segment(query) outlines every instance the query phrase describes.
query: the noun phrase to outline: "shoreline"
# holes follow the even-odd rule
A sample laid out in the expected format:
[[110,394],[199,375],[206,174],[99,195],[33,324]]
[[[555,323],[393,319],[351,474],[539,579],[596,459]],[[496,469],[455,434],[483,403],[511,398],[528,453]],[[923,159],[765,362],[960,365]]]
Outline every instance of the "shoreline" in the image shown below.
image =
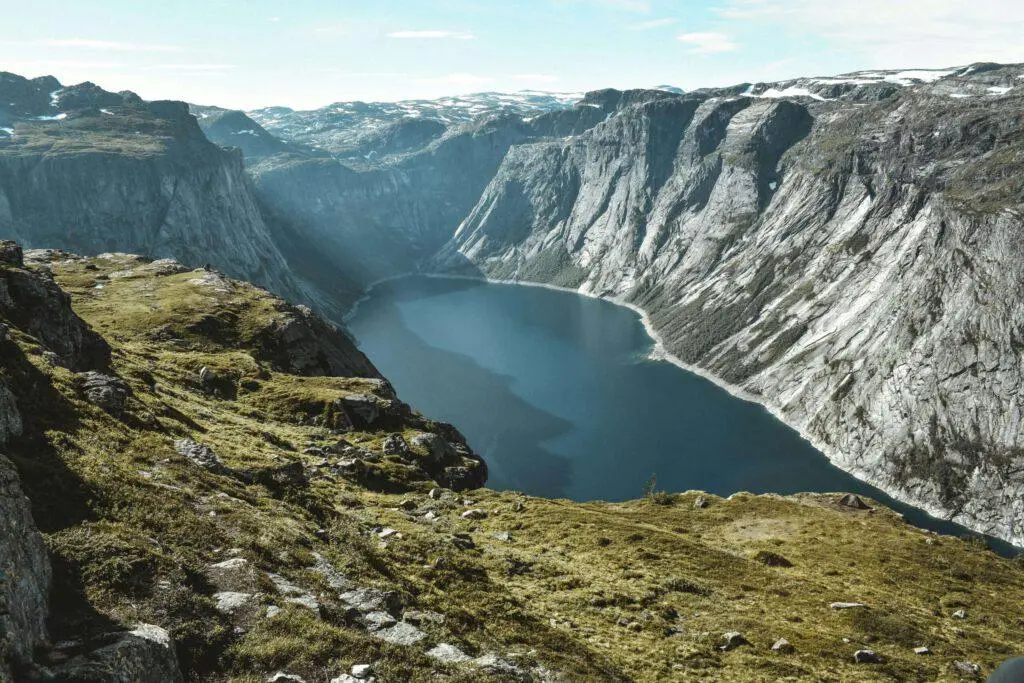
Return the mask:
[[[603,296],[595,293],[552,284],[530,281],[507,279],[498,279],[481,276],[411,271],[405,273],[380,279],[369,284],[362,295],[343,316],[342,321],[347,322],[357,313],[360,305],[370,297],[377,286],[389,282],[416,276],[434,279],[465,280],[497,285],[533,287],[574,294],[624,307],[637,315],[646,333],[653,343],[648,360],[665,362],[712,383],[735,398],[758,405],[779,421],[796,432],[800,437],[823,455],[831,465],[864,483],[877,489],[899,503],[916,509],[937,521],[959,525],[968,531],[1004,543],[1019,552],[1024,553],[1024,546],[1019,546],[1008,540],[974,529],[969,525],[948,517],[944,511],[924,501],[911,499],[900,492],[894,492],[873,481],[865,469],[841,467],[838,449],[819,443],[807,433],[804,428],[791,422],[780,408],[738,386],[730,384],[702,368],[686,363],[668,351],[660,334],[652,324],[648,312],[635,304],[613,297]],[[905,515],[893,509],[894,514],[899,514],[905,521]],[[909,522],[905,523],[920,528]]]

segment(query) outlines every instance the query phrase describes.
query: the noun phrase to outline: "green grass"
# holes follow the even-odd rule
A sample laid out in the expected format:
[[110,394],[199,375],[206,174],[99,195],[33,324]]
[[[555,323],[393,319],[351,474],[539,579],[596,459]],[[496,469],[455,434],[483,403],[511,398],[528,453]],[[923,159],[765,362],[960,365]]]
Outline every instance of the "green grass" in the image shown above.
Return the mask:
[[[191,282],[195,273],[155,276],[131,258],[72,261],[54,265],[55,278],[72,293],[74,308],[113,346],[113,369],[133,387],[126,414],[119,419],[81,400],[72,373],[46,363],[31,339],[18,335],[23,357],[0,362],[26,416],[28,437],[13,454],[56,561],[54,638],[108,631],[116,624],[153,622],[172,630],[184,668],[203,680],[259,681],[278,669],[325,681],[356,663],[376,661],[379,681],[483,680],[478,670],[439,665],[418,649],[384,645],[351,626],[322,578],[310,570],[317,552],[355,583],[396,591],[407,607],[444,613],[445,623],[423,627],[431,643],[452,642],[471,655],[496,652],[527,667],[540,663],[574,681],[749,680],[955,680],[953,660],[975,661],[987,672],[1024,642],[1018,607],[1024,600],[1024,570],[977,545],[916,530],[879,505],[869,513],[836,506],[831,495],[710,497],[707,509],[694,508],[695,492],[659,492],[629,503],[576,503],[484,489],[463,494],[489,515],[482,521],[463,520],[458,498],[431,502],[425,493],[435,484],[413,463],[383,457],[379,475],[402,486],[393,493],[350,476],[323,476],[298,489],[276,490],[193,468],[173,450],[173,439],[188,436],[211,446],[230,468],[255,470],[297,460],[312,469],[320,458],[302,453],[307,444],[329,445],[341,438],[376,452],[390,429],[336,433],[312,419],[345,394],[372,392],[372,383],[356,378],[302,378],[271,370],[251,345],[280,316],[275,299],[259,289],[237,284],[222,294]],[[236,635],[230,620],[216,612],[206,568],[231,552],[314,591],[325,606],[322,617],[282,602],[265,579],[258,588],[285,611]],[[238,389],[231,397],[206,394],[195,377],[202,366],[213,368]],[[398,507],[404,499],[438,509],[433,524],[413,519]],[[435,427],[415,414],[393,429],[410,436]],[[886,657],[882,665],[854,665],[852,654],[867,646]],[[722,633],[740,630],[752,645],[721,652]],[[376,526],[392,526],[403,535],[384,544],[368,532]],[[869,609],[841,612],[828,608],[831,601],[864,601]],[[477,549],[459,550],[450,540],[455,533],[470,534]],[[781,636],[793,643],[796,653],[782,656],[769,648]],[[916,645],[931,647],[931,657],[913,655]],[[953,619],[955,609],[967,609],[968,619]],[[195,326],[212,316],[223,324]]]

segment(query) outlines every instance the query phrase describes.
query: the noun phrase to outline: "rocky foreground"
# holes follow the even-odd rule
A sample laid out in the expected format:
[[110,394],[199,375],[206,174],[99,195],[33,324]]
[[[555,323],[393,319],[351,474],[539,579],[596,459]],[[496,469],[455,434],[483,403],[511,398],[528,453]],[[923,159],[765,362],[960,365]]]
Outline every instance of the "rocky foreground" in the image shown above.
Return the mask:
[[485,489],[486,468],[452,427],[422,417],[404,405],[348,338],[307,311],[216,272],[115,253],[87,258],[2,244],[0,264],[0,679],[80,681],[390,681],[957,680],[980,678],[1024,643],[1024,628],[1017,607],[1024,598],[1024,570],[977,544],[917,530],[874,502],[836,495],[764,496],[653,493],[644,499],[614,505],[547,500]]

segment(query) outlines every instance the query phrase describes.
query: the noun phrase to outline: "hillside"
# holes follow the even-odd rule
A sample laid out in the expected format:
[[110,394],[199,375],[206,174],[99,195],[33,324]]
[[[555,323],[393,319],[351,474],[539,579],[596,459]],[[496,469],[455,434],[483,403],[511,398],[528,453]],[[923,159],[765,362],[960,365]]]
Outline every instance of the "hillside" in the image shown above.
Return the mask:
[[1024,572],[978,544],[919,531],[871,501],[841,501],[840,495],[761,496],[658,493],[624,504],[577,504],[479,488],[487,471],[454,429],[411,412],[345,336],[307,311],[216,272],[120,254],[84,258],[57,251],[28,252],[3,242],[0,254],[0,432],[4,525],[17,532],[0,534],[0,559],[17,581],[0,584],[0,650],[20,681],[48,672],[59,680],[261,680],[349,681],[352,666],[370,664],[377,681],[593,681],[842,679],[847,680],[964,680],[986,673],[1024,641],[1016,607],[1024,597]]

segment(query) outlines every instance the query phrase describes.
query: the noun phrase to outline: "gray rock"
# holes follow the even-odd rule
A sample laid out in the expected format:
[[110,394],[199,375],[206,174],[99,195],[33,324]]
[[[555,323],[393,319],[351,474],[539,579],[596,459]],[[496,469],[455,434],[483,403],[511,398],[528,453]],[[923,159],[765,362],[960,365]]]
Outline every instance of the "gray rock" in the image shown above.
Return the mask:
[[149,625],[138,625],[131,631],[123,633],[112,643],[89,653],[75,657],[58,668],[57,673],[62,680],[100,680],[111,683],[180,683],[184,681],[177,662],[173,643],[167,631],[157,626]]
[[361,587],[339,594],[339,599],[349,607],[363,613],[378,611],[384,611],[390,613],[395,613],[398,607],[399,597],[394,591],[384,591],[374,588]]
[[131,393],[127,383],[115,376],[107,375],[94,371],[89,371],[79,377],[79,385],[87,400],[108,412],[118,416],[123,412],[126,400]]
[[480,520],[485,519],[488,515],[484,510],[480,509],[471,509],[465,511],[460,515],[463,519],[472,520]]
[[830,602],[830,608],[836,610],[856,609],[861,608],[867,608],[866,604],[855,602]]
[[739,632],[728,632],[723,634],[723,638],[724,644],[720,648],[721,650],[726,651],[734,649],[741,646],[750,644],[748,640]]
[[448,664],[455,664],[467,662],[473,660],[460,649],[453,645],[445,643],[441,643],[436,646],[426,651],[427,655]]
[[387,612],[379,611],[374,611],[363,615],[363,621],[368,630],[377,630],[394,625],[397,620]]
[[22,491],[17,471],[7,457],[0,453],[0,633],[6,641],[4,657],[0,657],[0,679],[4,676],[8,657],[13,663],[23,664],[31,661],[34,648],[45,641],[47,634],[47,600],[51,577],[51,567],[46,546],[32,518],[30,503]]
[[356,417],[367,425],[375,424],[381,413],[377,398],[370,395],[360,394],[344,396],[340,401],[341,404],[348,413]]
[[299,676],[280,671],[270,676],[266,680],[267,683],[306,683],[305,679]]
[[209,446],[187,438],[174,441],[175,448],[178,453],[195,465],[210,472],[217,474],[227,474],[231,472]]
[[429,433],[422,433],[414,436],[411,440],[412,446],[424,451],[429,462],[434,465],[440,466],[452,464],[458,460],[458,456],[450,444],[437,434]]
[[837,503],[842,506],[860,510],[867,510],[871,509],[860,497],[854,494],[847,493],[838,499]]
[[371,678],[373,671],[373,666],[370,664],[356,664],[351,667],[350,674],[355,678],[359,680],[365,680]]
[[412,453],[406,440],[399,434],[394,434],[386,437],[382,444],[382,450],[387,455],[394,455],[402,457],[407,457]]
[[0,240],[0,264],[12,266],[19,268],[24,267],[24,257],[21,245],[16,242],[8,240]]
[[967,661],[957,660],[953,662],[953,668],[958,674],[976,679],[981,677],[981,667],[977,664]]
[[881,663],[882,659],[874,650],[863,649],[855,652],[854,655],[854,662],[858,664],[874,664]]
[[790,654],[795,652],[795,648],[789,641],[784,638],[780,638],[770,647],[774,651],[783,654]]
[[413,645],[425,639],[426,635],[424,632],[412,625],[405,622],[399,622],[389,627],[378,630],[373,633],[375,637],[390,643],[400,645]]
[[960,619],[962,620],[967,618],[967,613],[965,609],[959,609],[952,613],[953,618]]
[[229,591],[224,591],[213,594],[213,597],[216,602],[216,609],[223,614],[232,615],[242,612],[250,611],[256,602],[256,598],[253,594]]
[[286,602],[298,605],[319,614],[320,607],[320,603],[311,592],[291,582],[282,576],[275,573],[268,573],[267,575],[278,591],[284,598]]
[[913,652],[917,655],[927,655],[932,653],[929,648],[925,646],[921,646],[913,648]]
[[694,502],[694,507],[700,509],[709,507],[709,503],[707,499],[703,496],[698,496]]
[[340,572],[319,553],[313,553],[315,563],[312,568],[313,571],[321,575],[332,589],[342,591],[347,590],[352,587],[352,582]]

